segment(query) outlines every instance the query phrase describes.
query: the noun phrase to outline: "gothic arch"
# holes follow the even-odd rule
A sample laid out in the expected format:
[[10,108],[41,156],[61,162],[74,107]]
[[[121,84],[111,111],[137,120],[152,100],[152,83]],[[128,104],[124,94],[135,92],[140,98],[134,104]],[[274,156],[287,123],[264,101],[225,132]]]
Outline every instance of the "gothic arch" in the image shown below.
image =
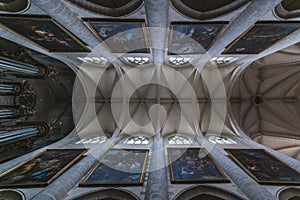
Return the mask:
[[192,136],[187,135],[177,134],[171,134],[166,137],[167,139],[168,145],[191,145],[195,143],[191,137]]
[[300,17],[300,5],[299,1],[291,0],[283,0],[281,3],[276,6],[274,11],[276,16],[283,19],[289,19],[293,18]]
[[278,198],[280,200],[296,200],[300,198],[300,189],[298,188],[284,188],[283,190],[279,191]]
[[209,186],[198,186],[194,187],[188,188],[175,197],[174,200],[196,200],[194,199],[201,200],[203,199],[208,200],[242,200],[242,198],[235,195],[222,189],[217,188]]
[[0,13],[13,13],[15,14],[23,12],[27,10],[30,6],[30,0],[8,0],[4,1],[1,1],[0,4]]
[[21,191],[13,189],[1,189],[0,192],[0,199],[11,200],[24,200],[26,199],[25,195]]
[[75,199],[76,200],[138,200],[140,199],[133,194],[127,191],[114,189],[105,189],[105,190],[90,192],[92,193],[85,194]]
[[[172,4],[177,11],[188,17],[200,20],[203,20],[215,18],[224,15],[233,11],[241,7],[247,3],[251,1],[252,0],[236,0],[216,1],[202,0],[202,2],[189,0],[171,0]],[[214,3],[209,3],[212,2]]]
[[117,17],[124,16],[129,14],[140,8],[143,3],[143,0],[113,0],[109,1],[105,0],[66,0],[86,10],[90,11],[94,13],[108,16]]

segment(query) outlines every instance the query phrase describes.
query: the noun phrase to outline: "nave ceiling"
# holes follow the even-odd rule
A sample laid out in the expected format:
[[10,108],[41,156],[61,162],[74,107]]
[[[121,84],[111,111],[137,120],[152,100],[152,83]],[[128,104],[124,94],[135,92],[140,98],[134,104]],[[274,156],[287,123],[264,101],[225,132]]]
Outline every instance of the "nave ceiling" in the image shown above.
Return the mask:
[[[83,127],[78,126],[78,132],[82,130],[93,133],[97,131],[93,123],[100,124],[103,134],[110,136],[120,129],[120,134],[140,134],[151,136],[158,132],[167,135],[175,133],[186,134],[193,137],[198,134],[221,134],[229,136],[239,136],[245,134],[257,141],[262,141],[264,137],[279,137],[285,140],[297,140],[299,136],[298,111],[298,88],[297,61],[290,62],[290,58],[295,58],[299,51],[296,38],[298,31],[258,54],[223,54],[224,49],[257,21],[271,21],[275,23],[280,21],[272,11],[264,12],[257,11],[255,17],[239,25],[240,21],[256,4],[249,1],[219,1],[217,5],[205,0],[196,6],[190,1],[171,0],[160,5],[165,11],[158,16],[156,10],[152,7],[155,3],[139,1],[111,1],[110,3],[98,1],[70,0],[55,0],[55,4],[49,1],[42,3],[36,0],[32,0],[29,8],[17,16],[36,15],[44,15],[50,17],[88,46],[89,50],[98,47],[92,52],[77,52],[61,53],[48,51],[37,46],[20,36],[1,28],[1,37],[60,60],[70,66],[75,72],[83,71],[80,81],[86,80],[78,91],[73,91],[73,111],[77,122]],[[147,29],[144,36],[150,46],[150,52],[144,53],[111,53],[107,47],[97,39],[85,20],[96,18],[101,20],[122,21],[135,20],[144,22]],[[169,29],[172,22],[190,23],[195,21],[199,23],[209,23],[224,22],[224,27],[208,48],[208,52],[204,54],[192,54],[170,55],[168,49],[170,39]],[[129,99],[129,117],[134,119],[130,122],[140,126],[132,126],[126,118],[121,126],[114,117],[113,107],[119,108],[121,102],[125,99]],[[132,95],[124,93],[121,100],[112,96],[113,90],[118,82],[125,77],[125,86],[134,91]],[[213,61],[214,57],[234,58],[234,62],[218,63]],[[161,123],[152,122],[159,119],[150,114],[151,108],[162,114],[163,119]],[[145,64],[129,60],[133,57],[148,59]],[[171,61],[175,59],[188,59],[184,64],[177,62],[177,66]],[[280,1],[274,1],[266,6],[270,7],[279,5]],[[289,46],[296,52],[279,51]],[[176,76],[180,76],[184,81],[175,81],[172,73]],[[88,91],[90,84],[96,89],[96,93]],[[165,28],[164,32],[153,29],[149,27]],[[103,74],[99,81],[94,75],[98,73]],[[191,113],[198,115],[198,121],[191,117]],[[142,88],[136,83],[145,82]],[[96,113],[89,116],[89,109]],[[287,2],[281,4],[286,8]],[[7,3],[3,9],[12,4]],[[193,10],[193,15],[187,12]],[[185,7],[179,8],[182,3]],[[294,17],[291,22],[298,19]],[[190,95],[195,95],[193,100]],[[79,106],[74,108],[74,103]],[[99,63],[99,59],[105,62]],[[192,94],[188,92],[191,88]]]

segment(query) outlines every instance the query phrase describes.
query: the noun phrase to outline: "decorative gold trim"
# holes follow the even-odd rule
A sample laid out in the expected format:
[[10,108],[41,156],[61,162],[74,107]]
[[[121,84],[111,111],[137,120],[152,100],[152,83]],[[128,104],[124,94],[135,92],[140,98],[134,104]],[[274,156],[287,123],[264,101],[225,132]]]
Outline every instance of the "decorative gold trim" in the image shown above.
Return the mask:
[[27,184],[4,184],[3,186],[0,182],[0,187],[23,187],[41,187],[45,186],[49,184],[63,173],[82,157],[88,150],[86,149],[80,149],[73,148],[69,149],[47,149],[28,159],[17,165],[6,171],[1,174],[0,173],[0,178],[10,173],[19,168],[25,164],[38,157],[48,151],[59,151],[78,150],[82,150],[82,152],[64,167],[55,175],[52,177],[46,182],[35,183]]
[[[33,44],[46,51],[51,52],[58,52],[56,53],[63,52],[90,52],[90,50],[83,41],[82,41],[73,34],[68,30],[61,25],[53,19],[47,16],[38,16],[40,15],[32,16],[31,15],[29,16],[23,15],[22,17],[18,16],[2,16],[4,15],[0,16],[0,27],[1,27],[10,32],[16,35],[32,44]],[[21,19],[30,20],[45,21],[49,21],[51,22],[59,28],[63,32],[70,36],[76,43],[84,49],[87,51],[79,51],[73,50],[71,49],[67,51],[51,50],[44,46],[36,42],[21,34],[13,29],[9,28],[9,27],[2,23],[1,24],[1,19],[16,19],[14,20]]]
[[[190,26],[194,25],[195,26],[212,25],[218,25],[221,27],[217,34],[216,35],[209,44],[207,48],[202,48],[207,51],[208,51],[215,42],[224,31],[228,24],[229,23],[224,21],[222,22],[184,22],[172,22],[170,25],[170,30],[168,48],[168,55],[174,55],[172,54],[171,53],[171,49],[173,37],[174,26],[178,25],[181,26]],[[200,54],[202,53],[179,53],[175,55],[193,55]],[[196,41],[194,42],[200,45],[202,45]],[[190,36],[185,36],[188,37]]]
[[[83,20],[86,25],[95,36],[98,40],[99,42],[104,44],[104,46],[111,52],[109,53],[122,54],[138,54],[136,55],[150,53],[149,41],[147,32],[146,23],[142,21],[126,20],[128,21],[120,21],[105,19],[104,19],[85,18]],[[90,24],[94,22],[96,23],[98,22],[102,22],[120,24],[128,24],[132,23],[137,24],[141,24],[143,31],[144,40],[146,47],[147,52],[146,53],[138,52],[113,52],[112,50],[95,29],[94,29],[92,24]]]
[[300,182],[282,181],[275,181],[259,180],[251,171],[247,169],[242,162],[231,153],[231,151],[238,150],[245,150],[260,151],[264,153],[274,159],[278,161],[285,166],[298,173],[300,178],[300,172],[296,169],[290,166],[286,163],[280,159],[273,155],[269,152],[264,149],[259,149],[241,148],[235,148],[229,149],[231,148],[225,148],[224,150],[228,153],[232,160],[236,163],[252,178],[257,182],[261,184],[278,185],[300,185]]
[[[206,149],[207,148],[196,147],[188,148],[184,148],[178,147],[180,148],[167,148],[168,155],[168,159],[169,163],[168,162],[170,173],[170,179],[172,184],[184,184],[203,183],[226,183],[230,182],[230,181],[224,173],[220,166],[218,164],[215,160],[208,152]],[[216,168],[224,178],[217,179],[195,180],[175,180],[174,177],[173,171],[171,154],[171,150],[196,150],[198,151],[203,150],[208,157]]]
[[[109,149],[105,154],[90,170],[86,176],[83,180],[79,185],[79,186],[86,187],[96,186],[107,185],[143,185],[144,181],[145,171],[147,163],[149,152],[149,150],[147,149],[129,149],[111,148],[113,149]],[[86,183],[87,181],[93,173],[98,167],[106,157],[112,150],[127,151],[145,151],[145,156],[142,170],[141,175],[140,182],[138,183],[120,182],[109,182],[97,183],[99,182]]]
[[[256,23],[250,27],[238,37],[229,44],[221,54],[241,55],[248,54],[258,54],[262,52],[271,47],[282,40],[300,30],[300,26],[299,22],[295,21],[285,22],[280,22],[276,21],[272,22],[273,21],[268,21],[262,22],[262,21]],[[283,24],[297,24],[297,23],[299,24],[299,28],[280,39],[274,42],[270,45],[263,49],[257,52],[240,52],[242,53],[236,52],[232,52],[228,53],[228,52],[235,44],[239,42],[239,40],[243,37],[249,32],[253,29],[254,29],[256,25],[266,25]]]

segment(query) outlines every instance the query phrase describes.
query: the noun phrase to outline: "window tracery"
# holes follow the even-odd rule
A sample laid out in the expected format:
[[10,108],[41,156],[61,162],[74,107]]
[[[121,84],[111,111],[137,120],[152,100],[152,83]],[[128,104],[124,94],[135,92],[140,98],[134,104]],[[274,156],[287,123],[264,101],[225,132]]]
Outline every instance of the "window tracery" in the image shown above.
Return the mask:
[[232,139],[221,136],[209,136],[208,139],[211,143],[216,144],[236,144],[238,143],[233,140]]
[[186,65],[191,63],[192,59],[193,58],[185,57],[170,57],[169,59],[169,63],[176,66],[181,66]]
[[137,145],[145,145],[149,144],[150,140],[148,137],[140,136],[136,137],[131,137],[124,141],[124,144]]
[[238,59],[238,57],[215,57],[210,60],[211,64],[215,65],[219,65],[226,64],[230,63]]
[[130,56],[131,57],[126,57],[125,60],[130,63],[132,64],[141,65],[147,64],[150,63],[150,59],[148,57],[144,57]]
[[105,136],[98,136],[100,137],[88,138],[84,138],[74,144],[101,144],[105,142],[108,138]]
[[193,144],[193,141],[189,138],[184,136],[180,136],[174,135],[176,136],[172,136],[168,138],[168,144],[183,144],[181,145],[186,144]]

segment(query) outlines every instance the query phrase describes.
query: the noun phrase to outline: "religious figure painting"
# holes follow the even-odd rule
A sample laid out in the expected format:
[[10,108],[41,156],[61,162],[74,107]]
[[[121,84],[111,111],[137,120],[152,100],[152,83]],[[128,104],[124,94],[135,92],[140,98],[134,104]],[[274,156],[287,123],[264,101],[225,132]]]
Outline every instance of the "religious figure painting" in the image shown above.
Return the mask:
[[274,156],[263,149],[224,149],[234,161],[247,173],[255,180],[259,183],[264,184],[282,184],[287,185],[291,184],[300,185],[300,174],[297,170],[292,168],[282,161]]
[[209,49],[213,43],[218,37],[222,32],[227,23],[225,22],[201,23],[190,23],[173,22],[171,25],[170,37],[168,53],[170,55],[198,54],[205,54]]
[[229,181],[218,165],[210,155],[205,148],[168,148],[168,153],[169,163],[171,182],[175,184],[180,184],[180,183],[184,184],[189,183],[224,183]]
[[49,184],[80,159],[87,150],[85,149],[47,149],[36,156],[16,166],[0,175],[0,187],[41,187],[45,186]]
[[6,15],[2,15],[0,18],[0,26],[9,31],[29,41],[43,49],[50,52],[88,52],[90,51],[83,42],[54,20],[47,16],[33,15],[12,16]]
[[147,33],[145,23],[144,21],[136,20],[128,20],[130,19],[119,21],[114,20],[96,19],[84,19],[87,25],[90,29],[93,32],[100,42],[103,42],[112,53],[148,53],[150,52]]
[[257,54],[267,49],[284,38],[288,36],[296,31],[300,28],[300,22],[275,22],[265,21],[263,22],[259,22],[254,25],[239,37],[233,41],[230,45],[226,47],[226,49],[222,54]]
[[148,150],[136,149],[110,149],[106,154],[90,171],[87,176],[79,186],[86,186],[109,185],[142,185],[144,181],[144,178],[146,163],[148,156]]

